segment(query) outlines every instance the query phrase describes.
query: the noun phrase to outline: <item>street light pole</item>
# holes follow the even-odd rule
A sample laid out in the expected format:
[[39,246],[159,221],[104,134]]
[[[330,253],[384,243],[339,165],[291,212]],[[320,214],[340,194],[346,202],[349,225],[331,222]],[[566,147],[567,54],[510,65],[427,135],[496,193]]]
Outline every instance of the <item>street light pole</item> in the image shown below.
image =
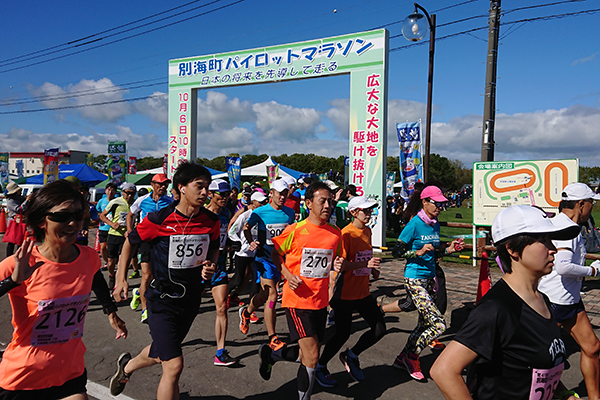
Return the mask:
[[430,34],[429,59],[428,86],[427,97],[426,123],[425,150],[423,157],[423,178],[426,183],[429,178],[430,141],[431,137],[432,103],[433,80],[434,62],[435,44],[436,14],[429,15],[427,11],[417,3],[414,3],[415,8],[415,12],[407,17],[403,22],[402,28],[403,36],[410,41],[420,41],[427,33],[427,29],[421,29],[419,23],[424,15],[418,13],[418,9],[422,11],[426,17],[428,22]]

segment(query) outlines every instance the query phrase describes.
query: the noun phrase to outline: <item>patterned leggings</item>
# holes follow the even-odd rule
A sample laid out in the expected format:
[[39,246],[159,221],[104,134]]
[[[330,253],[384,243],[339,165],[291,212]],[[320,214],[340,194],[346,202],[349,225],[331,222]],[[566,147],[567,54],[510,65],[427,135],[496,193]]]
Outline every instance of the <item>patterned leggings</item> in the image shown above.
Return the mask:
[[418,356],[427,345],[432,341],[441,335],[446,329],[446,325],[442,315],[434,302],[434,289],[435,282],[434,278],[426,279],[416,279],[404,278],[405,288],[412,298],[413,302],[416,307],[419,314],[418,325],[411,333],[403,351],[407,355],[410,351]]

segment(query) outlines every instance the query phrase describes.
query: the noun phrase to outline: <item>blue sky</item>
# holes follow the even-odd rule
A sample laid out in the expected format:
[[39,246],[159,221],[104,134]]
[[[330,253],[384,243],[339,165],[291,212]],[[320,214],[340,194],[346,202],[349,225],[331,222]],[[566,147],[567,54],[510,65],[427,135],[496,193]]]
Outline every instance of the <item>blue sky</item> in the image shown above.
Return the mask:
[[[127,139],[131,156],[161,156],[167,150],[167,66],[170,59],[295,42],[385,27],[392,37],[400,34],[400,21],[413,11],[412,1],[364,0],[325,1],[203,0],[144,21],[149,22],[200,6],[197,10],[143,28],[107,37],[119,31],[105,32],[82,41],[81,46],[24,62],[5,61],[54,46],[61,51],[70,42],[123,25],[121,30],[140,26],[127,24],[187,3],[180,1],[163,2],[147,0],[89,2],[73,1],[48,2],[35,0],[23,2],[2,2],[0,8],[6,40],[0,41],[0,112],[20,112],[0,115],[0,150],[5,151],[39,151],[53,146],[105,154],[107,140]],[[600,133],[600,12],[502,26],[498,62],[496,160],[580,158],[581,165],[600,166],[597,143]],[[199,156],[209,158],[234,152],[277,154],[303,152],[336,157],[347,153],[349,77],[342,76],[284,83],[255,85],[200,92]],[[440,41],[443,36],[487,26],[489,0],[430,1],[419,3],[438,18],[433,103],[432,151],[469,165],[480,158],[487,41],[487,28]],[[410,43],[400,36],[390,40],[389,79],[388,110],[388,155],[398,155],[394,123],[425,119],[428,45],[402,48]],[[502,1],[502,23],[600,9],[599,0],[575,1],[524,10],[514,10],[558,1]],[[156,97],[107,105],[51,111],[50,108],[141,98],[152,94]],[[121,40],[126,36],[194,16],[189,20],[132,38]],[[282,132],[279,138],[264,140],[265,129],[277,129]],[[48,58],[66,55],[74,51],[84,52],[47,62]],[[472,16],[482,16],[446,26],[439,26]],[[50,95],[40,102],[14,104]],[[87,96],[72,97],[75,92],[87,91]],[[21,111],[39,109],[48,111],[25,113]]]

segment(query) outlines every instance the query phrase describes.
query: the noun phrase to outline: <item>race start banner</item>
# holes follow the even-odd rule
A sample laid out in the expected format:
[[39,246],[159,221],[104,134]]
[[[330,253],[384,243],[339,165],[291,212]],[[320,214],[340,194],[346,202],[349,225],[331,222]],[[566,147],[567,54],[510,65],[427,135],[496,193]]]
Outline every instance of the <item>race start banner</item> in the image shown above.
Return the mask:
[[119,186],[126,181],[127,169],[127,152],[126,141],[108,141],[108,153],[109,157],[107,163],[108,176],[111,182],[112,182]]
[[509,161],[477,162],[473,164],[473,224],[479,226],[491,226],[495,216],[503,209],[516,204],[537,206],[548,212],[557,213],[563,189],[569,184],[578,181],[579,165],[578,159],[565,159],[561,160]]
[[[349,146],[349,183],[356,187],[358,195],[363,195],[381,204],[385,195],[386,159],[388,60],[389,35],[387,30],[379,29],[293,43],[169,60],[168,176],[172,176],[181,160],[197,160],[198,90],[243,85],[278,82],[334,76],[346,74],[350,75]],[[374,246],[385,246],[385,213],[381,214],[372,230],[372,242]]]
[[396,125],[400,151],[399,156],[400,169],[402,182],[401,197],[407,202],[414,191],[415,183],[423,181],[421,145],[420,125],[420,121],[411,123],[398,123]]
[[226,157],[225,161],[226,163],[226,168],[231,188],[236,187],[239,191],[241,184],[241,157]]
[[5,193],[7,184],[9,183],[9,153],[0,153],[0,187],[3,193]]
[[44,149],[44,156],[43,183],[44,185],[58,180],[59,174],[59,148],[54,148],[50,149]]
[[130,156],[129,158],[128,173],[131,174],[136,174],[137,172],[137,161],[136,157],[134,157]]

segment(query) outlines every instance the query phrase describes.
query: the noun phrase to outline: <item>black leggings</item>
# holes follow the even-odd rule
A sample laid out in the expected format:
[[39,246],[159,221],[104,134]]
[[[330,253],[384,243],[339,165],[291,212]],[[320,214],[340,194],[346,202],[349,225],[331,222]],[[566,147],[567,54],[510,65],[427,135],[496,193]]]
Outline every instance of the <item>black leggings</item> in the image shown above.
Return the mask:
[[233,296],[239,295],[238,291],[243,282],[246,275],[247,268],[249,269],[251,274],[250,285],[250,298],[259,292],[259,286],[256,281],[256,277],[254,264],[255,257],[244,257],[236,255],[235,258],[235,273],[231,280],[229,281],[228,286],[229,294]]
[[384,316],[373,297],[370,295],[360,300],[331,300],[330,304],[334,311],[335,317],[335,334],[327,343],[319,360],[319,365],[326,365],[337,353],[349,338],[351,333],[352,317],[353,311],[357,311],[360,315],[368,324],[370,329],[362,334],[357,343],[352,348],[352,352],[357,356],[362,352],[372,346],[384,336],[386,332],[386,328],[384,320]]

